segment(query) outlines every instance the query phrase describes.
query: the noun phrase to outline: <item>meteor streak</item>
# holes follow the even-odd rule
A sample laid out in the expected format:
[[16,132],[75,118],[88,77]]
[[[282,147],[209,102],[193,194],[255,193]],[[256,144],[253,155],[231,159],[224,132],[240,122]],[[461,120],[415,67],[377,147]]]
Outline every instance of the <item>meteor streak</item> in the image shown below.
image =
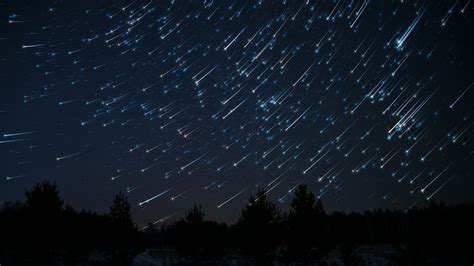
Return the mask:
[[58,161],[72,157],[76,156],[80,154],[81,154],[81,152],[77,152],[75,153],[59,157],[56,157],[56,161]]
[[0,144],[10,143],[24,141],[32,140],[30,139],[16,139],[12,140],[8,140],[2,141],[0,139]]
[[173,189],[172,187],[168,189],[148,199],[144,201],[138,203],[140,204],[137,204],[141,207],[142,205],[146,204],[163,195],[172,190]]
[[34,44],[30,45],[22,45],[22,48],[33,48],[45,46],[47,44]]
[[246,191],[248,187],[245,188],[225,201],[217,206],[217,208],[220,208],[228,203],[235,198],[241,194],[245,191]]
[[30,134],[38,132],[36,130],[34,131],[21,132],[15,133],[5,133],[4,132],[3,137],[7,138],[5,137],[10,137],[23,135]]

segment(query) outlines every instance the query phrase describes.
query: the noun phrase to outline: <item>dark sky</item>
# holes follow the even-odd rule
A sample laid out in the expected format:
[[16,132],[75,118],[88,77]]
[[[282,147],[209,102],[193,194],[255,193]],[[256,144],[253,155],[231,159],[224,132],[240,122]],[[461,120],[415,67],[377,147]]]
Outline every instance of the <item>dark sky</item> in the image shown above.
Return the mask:
[[132,204],[135,221],[141,225],[180,216],[195,203],[201,203],[209,217],[223,221],[234,221],[248,196],[263,187],[282,210],[287,209],[294,187],[306,183],[328,210],[356,211],[374,208],[406,209],[430,199],[450,203],[473,202],[473,65],[473,4],[468,1],[177,1],[0,1],[0,161],[0,201],[23,200],[24,189],[46,179],[57,183],[66,202],[77,208],[106,211],[115,193],[126,191]]

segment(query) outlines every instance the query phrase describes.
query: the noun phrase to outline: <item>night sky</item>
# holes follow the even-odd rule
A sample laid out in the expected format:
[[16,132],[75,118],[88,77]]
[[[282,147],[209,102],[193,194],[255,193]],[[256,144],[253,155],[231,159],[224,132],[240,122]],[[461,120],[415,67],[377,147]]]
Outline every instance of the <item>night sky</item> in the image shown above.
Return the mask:
[[428,199],[454,204],[474,201],[473,158],[474,40],[473,3],[466,1],[249,1],[176,1],[0,1],[0,201],[23,200],[24,190],[43,180],[56,181],[65,201],[78,209],[107,210],[115,194],[123,190],[129,196],[135,221],[140,225],[179,217],[195,203],[201,203],[209,218],[233,223],[250,194],[262,187],[283,211],[288,208],[293,190],[300,184],[307,184],[328,210],[357,211],[376,208],[395,208],[403,210],[421,204]]

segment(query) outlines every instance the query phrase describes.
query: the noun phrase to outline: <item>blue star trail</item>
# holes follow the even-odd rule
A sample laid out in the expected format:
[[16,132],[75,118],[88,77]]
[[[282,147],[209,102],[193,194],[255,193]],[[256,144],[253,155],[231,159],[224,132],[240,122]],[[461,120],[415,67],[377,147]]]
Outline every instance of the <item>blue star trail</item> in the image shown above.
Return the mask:
[[104,211],[114,193],[125,190],[133,206],[133,213],[139,223],[164,220],[181,213],[196,202],[202,203],[209,216],[232,221],[250,193],[264,187],[269,198],[286,208],[293,191],[299,184],[305,184],[332,210],[360,210],[374,208],[410,208],[430,199],[449,202],[472,201],[473,121],[473,7],[470,1],[262,1],[146,1],[7,1],[0,4],[0,66],[1,70],[0,131],[0,200],[20,200],[24,189],[44,179],[55,181],[64,193],[65,199],[77,207],[90,206]]

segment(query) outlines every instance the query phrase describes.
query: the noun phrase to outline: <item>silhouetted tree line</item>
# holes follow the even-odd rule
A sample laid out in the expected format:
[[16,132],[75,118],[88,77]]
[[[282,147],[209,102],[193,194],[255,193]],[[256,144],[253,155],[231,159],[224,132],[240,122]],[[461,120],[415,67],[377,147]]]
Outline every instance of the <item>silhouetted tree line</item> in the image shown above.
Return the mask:
[[25,192],[26,202],[4,203],[0,213],[0,265],[54,265],[56,261],[61,261],[67,264],[72,264],[88,256],[94,251],[100,250],[105,252],[97,254],[99,264],[101,260],[106,260],[114,265],[129,264],[140,246],[139,235],[130,215],[130,205],[125,195],[120,192],[115,198],[109,212],[105,214],[99,214],[89,211],[75,211],[71,206],[65,205],[55,184],[44,182]]
[[363,263],[357,253],[357,247],[374,245],[378,246],[390,245],[396,250],[396,254],[392,259],[393,265],[471,265],[474,260],[472,246],[474,219],[474,206],[470,205],[447,206],[428,201],[423,208],[416,207],[405,211],[391,210],[377,210],[360,213],[353,212],[348,214],[341,212],[326,213],[320,200],[317,200],[312,192],[308,191],[306,185],[301,185],[295,190],[289,212],[283,213],[268,199],[264,190],[260,190],[250,198],[241,212],[237,223],[230,226],[205,219],[205,215],[200,206],[196,205],[180,220],[158,226],[149,224],[144,234],[148,246],[176,248],[180,255],[191,260],[190,264],[222,256],[230,251],[236,251],[244,254],[257,265],[266,265],[274,263],[308,265],[322,264],[326,266],[329,254],[335,254],[346,265],[358,265]]
[[[34,265],[52,265],[52,258],[68,265],[73,265],[87,257],[87,264],[106,265],[126,265],[131,263],[134,256],[147,248],[176,250],[182,260],[178,263],[192,265],[221,259],[230,254],[241,254],[252,264],[265,265],[274,263],[306,265],[326,264],[331,254],[335,255],[346,265],[358,265],[362,263],[357,247],[372,245],[378,246],[389,245],[397,251],[392,259],[393,265],[472,265],[473,257],[472,247],[474,218],[474,207],[470,205],[447,206],[428,201],[424,207],[403,211],[391,210],[377,210],[360,213],[325,212],[322,203],[302,184],[296,189],[288,212],[283,212],[267,198],[266,192],[262,190],[251,196],[239,215],[237,223],[233,225],[207,220],[201,206],[196,204],[183,218],[167,223],[153,225],[149,224],[146,229],[139,231],[132,221],[129,204],[124,194],[118,194],[115,198],[109,212],[105,214],[99,214],[88,211],[77,212],[64,204],[55,185],[45,182],[26,192],[26,201],[22,203],[4,204],[0,214],[1,265],[29,264]],[[99,257],[91,261],[91,256],[97,252]]]

